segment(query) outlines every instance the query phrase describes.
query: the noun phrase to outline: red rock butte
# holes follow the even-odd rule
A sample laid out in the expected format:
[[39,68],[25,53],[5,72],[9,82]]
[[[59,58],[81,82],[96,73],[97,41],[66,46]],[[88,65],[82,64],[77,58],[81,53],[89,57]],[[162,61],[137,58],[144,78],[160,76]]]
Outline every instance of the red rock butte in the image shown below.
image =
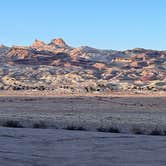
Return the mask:
[[67,45],[62,38],[59,38],[51,40],[51,43],[49,44],[53,44],[61,47],[67,47]]
[[140,48],[129,50],[120,51],[112,50],[106,50],[93,48],[86,46],[76,48],[68,46],[61,38],[51,40],[48,44],[36,39],[31,46],[11,46],[13,47],[0,46],[0,89],[7,90],[30,90],[34,89],[41,90],[41,89],[74,92],[96,92],[115,91],[113,90],[121,91],[121,90],[134,92],[143,91],[161,91],[166,92],[166,51],[160,51]]

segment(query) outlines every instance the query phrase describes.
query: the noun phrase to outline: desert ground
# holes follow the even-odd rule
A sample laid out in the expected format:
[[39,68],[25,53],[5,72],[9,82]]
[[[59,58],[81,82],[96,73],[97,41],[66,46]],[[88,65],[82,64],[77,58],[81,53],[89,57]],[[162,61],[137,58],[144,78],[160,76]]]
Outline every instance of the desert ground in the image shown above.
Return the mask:
[[[98,95],[88,96],[71,96],[73,95],[64,96],[42,95],[38,96],[24,95],[5,95],[1,94],[0,99],[0,127],[0,148],[0,165],[7,166],[11,165],[16,166],[75,166],[94,165],[99,166],[103,165],[124,166],[158,166],[166,164],[165,154],[166,152],[166,96],[162,95],[162,96],[153,95],[149,97],[142,95],[116,95],[102,96]],[[13,125],[6,123],[12,121],[19,122],[21,128],[9,128]],[[119,133],[110,133],[113,131],[106,132],[110,127],[117,128]],[[155,130],[162,131],[158,134],[150,134]],[[135,131],[141,131],[141,135],[136,135]],[[100,128],[104,129],[104,132],[99,132]],[[155,135],[163,135],[161,136],[153,136]],[[84,131],[77,131],[79,130],[86,130]]]
[[153,96],[149,97],[145,96],[126,96],[122,97],[114,96],[104,96],[106,97],[98,96],[73,96],[50,97],[42,96],[38,97],[24,96],[0,96],[0,125],[3,125],[4,122],[8,120],[16,120],[20,122],[24,127],[32,127],[35,122],[44,122],[47,128],[64,128],[69,125],[82,126],[88,130],[95,130],[99,127],[114,126],[119,128],[122,133],[129,133],[132,129],[138,127],[148,132],[154,128],[158,127],[166,129],[166,97],[162,96],[162,97]]
[[0,165],[5,166],[72,166],[93,166],[91,165],[100,166],[165,166],[166,162],[165,154],[166,152],[166,144],[165,137],[161,136],[153,136],[120,134],[106,133],[83,131],[73,131],[50,129],[22,129],[0,128]]

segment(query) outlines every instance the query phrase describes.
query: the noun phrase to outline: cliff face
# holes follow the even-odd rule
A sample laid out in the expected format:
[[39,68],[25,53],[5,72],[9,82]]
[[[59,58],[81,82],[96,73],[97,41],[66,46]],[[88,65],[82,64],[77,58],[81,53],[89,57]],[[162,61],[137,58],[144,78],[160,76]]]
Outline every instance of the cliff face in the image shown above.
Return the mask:
[[6,47],[2,45],[0,47],[0,89],[12,89],[16,90],[27,89],[59,89],[71,92],[71,91],[84,92],[118,90],[151,90],[155,91],[157,90],[166,91],[166,51],[147,50],[139,48],[131,50],[120,51],[110,50],[105,50],[97,49],[85,46],[84,47],[74,48],[69,46],[61,39],[54,39],[48,44],[38,40],[35,40],[31,46],[24,47],[20,46]]

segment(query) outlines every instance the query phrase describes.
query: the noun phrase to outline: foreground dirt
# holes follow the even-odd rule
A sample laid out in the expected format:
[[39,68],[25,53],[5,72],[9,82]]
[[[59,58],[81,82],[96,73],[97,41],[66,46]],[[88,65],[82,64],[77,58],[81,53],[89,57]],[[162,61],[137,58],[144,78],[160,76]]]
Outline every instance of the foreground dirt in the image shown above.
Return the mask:
[[166,97],[155,97],[138,96],[140,97],[132,96],[127,97],[125,96],[121,97],[115,96],[106,96],[108,97],[95,96],[89,97],[91,96],[80,96],[70,97],[72,96],[64,97],[44,97],[46,96],[37,97],[23,96],[25,97],[17,96],[0,96],[0,126],[5,122],[3,121],[12,120],[19,120],[24,127],[33,127],[34,122],[44,121],[47,127],[58,128],[63,128],[69,125],[83,126],[85,128],[89,130],[94,130],[101,126],[115,126],[119,128],[121,132],[128,133],[134,128],[138,127],[148,131],[152,130],[154,128],[158,127],[166,129]]
[[4,166],[47,166],[93,166],[91,165],[100,166],[111,166],[109,165],[118,166],[164,166],[166,163],[165,152],[166,154],[166,144],[165,137],[161,136],[142,136],[122,134],[115,134],[94,132],[57,130],[53,129],[20,129],[0,128],[0,164]]
[[154,92],[156,91],[148,91],[144,90],[138,91],[140,90],[132,91],[122,91],[124,90],[119,91],[115,91],[102,93],[103,92],[85,93],[71,93],[73,92],[68,93],[57,91],[41,91],[33,90],[35,91],[29,90],[23,90],[19,91],[15,90],[1,90],[0,92],[0,96],[5,97],[9,97],[13,96],[18,97],[18,96],[23,97],[23,96],[30,97],[41,97],[45,96],[50,97],[85,97],[97,97],[95,96],[104,97],[166,97],[166,92],[164,91],[160,91]]

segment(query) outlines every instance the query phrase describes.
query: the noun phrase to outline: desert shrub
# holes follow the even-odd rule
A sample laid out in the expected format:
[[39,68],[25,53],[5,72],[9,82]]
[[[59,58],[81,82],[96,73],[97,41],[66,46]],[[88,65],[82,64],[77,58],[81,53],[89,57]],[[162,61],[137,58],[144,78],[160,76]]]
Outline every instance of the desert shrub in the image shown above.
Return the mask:
[[166,130],[164,128],[163,133],[163,135],[166,136]]
[[102,132],[107,132],[116,133],[120,133],[120,130],[116,127],[111,127],[113,126],[109,127],[105,127],[101,126],[97,128],[97,131]]
[[108,132],[107,128],[106,128],[102,126],[101,126],[97,128],[97,131],[100,132]]
[[33,124],[33,128],[39,128],[43,129],[47,128],[47,125],[44,123],[46,122],[40,121],[38,122],[37,122]]
[[109,127],[108,130],[108,132],[115,133],[120,133],[120,130],[116,127]]
[[150,135],[154,135],[155,136],[159,135],[163,135],[163,131],[161,129],[157,128],[153,129],[150,133]]
[[2,126],[7,127],[19,128],[23,128],[23,127],[20,123],[19,121],[13,120],[9,120],[5,122],[2,124]]
[[73,125],[69,125],[62,129],[69,130],[76,130],[85,131],[87,129],[82,126],[78,126],[71,124]]
[[77,130],[84,131],[86,130],[86,128],[82,126],[78,126],[77,129]]
[[133,128],[132,131],[133,134],[139,134],[137,135],[145,134],[143,130],[139,128]]

